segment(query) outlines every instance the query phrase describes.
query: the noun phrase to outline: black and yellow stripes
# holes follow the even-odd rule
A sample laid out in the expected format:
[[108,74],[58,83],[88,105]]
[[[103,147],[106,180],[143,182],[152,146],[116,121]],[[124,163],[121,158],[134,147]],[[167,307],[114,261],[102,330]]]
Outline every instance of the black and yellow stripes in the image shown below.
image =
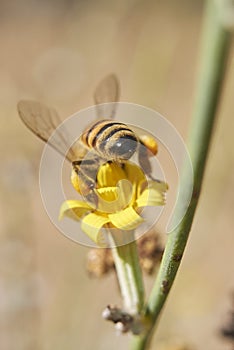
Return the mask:
[[129,159],[137,149],[137,144],[138,140],[134,132],[125,124],[118,122],[113,122],[113,120],[100,120],[95,123],[85,130],[82,136],[82,140],[87,147],[95,149],[99,154],[99,155],[107,160],[119,159]]

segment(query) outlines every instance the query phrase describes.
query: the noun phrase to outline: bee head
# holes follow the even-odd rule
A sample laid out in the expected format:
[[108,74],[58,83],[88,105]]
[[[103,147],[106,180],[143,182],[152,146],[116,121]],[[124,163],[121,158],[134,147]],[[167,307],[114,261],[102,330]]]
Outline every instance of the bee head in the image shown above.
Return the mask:
[[138,146],[138,142],[137,138],[133,135],[126,135],[115,139],[109,140],[109,144],[107,144],[107,146],[108,158],[112,159],[121,160],[127,160],[131,158],[136,151]]

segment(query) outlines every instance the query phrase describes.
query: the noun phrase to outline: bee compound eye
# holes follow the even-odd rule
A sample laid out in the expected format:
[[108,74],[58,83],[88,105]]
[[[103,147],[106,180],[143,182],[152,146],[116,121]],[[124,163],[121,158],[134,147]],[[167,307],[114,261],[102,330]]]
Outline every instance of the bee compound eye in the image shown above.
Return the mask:
[[120,158],[125,160],[130,159],[135,152],[136,152],[137,146],[137,140],[132,138],[126,137],[122,137],[124,138],[120,138],[109,148],[109,152],[110,156],[113,156],[113,158]]

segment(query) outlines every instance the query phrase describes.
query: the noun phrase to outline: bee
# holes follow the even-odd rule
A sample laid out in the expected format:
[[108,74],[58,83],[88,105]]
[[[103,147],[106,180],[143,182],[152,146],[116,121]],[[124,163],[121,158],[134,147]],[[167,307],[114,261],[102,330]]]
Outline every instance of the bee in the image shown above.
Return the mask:
[[[72,163],[73,169],[79,180],[79,186],[82,192],[90,202],[97,204],[97,196],[95,192],[96,184],[96,174],[101,164],[108,162],[116,162],[122,166],[128,160],[135,154],[138,153],[139,164],[147,175],[152,178],[150,160],[150,156],[156,155],[158,147],[155,139],[147,133],[139,135],[139,130],[135,131],[133,127],[131,127],[126,124],[114,120],[117,103],[119,100],[119,83],[117,78],[114,74],[110,74],[99,83],[94,92],[94,100],[96,105],[97,119],[83,131],[82,135],[71,147],[68,143],[69,137],[68,133],[63,124],[59,129],[57,137],[50,139],[50,137],[54,131],[62,122],[56,111],[38,102],[23,100],[18,103],[18,112],[21,119],[28,128],[41,139],[49,144]],[[114,102],[109,104],[108,102]]]

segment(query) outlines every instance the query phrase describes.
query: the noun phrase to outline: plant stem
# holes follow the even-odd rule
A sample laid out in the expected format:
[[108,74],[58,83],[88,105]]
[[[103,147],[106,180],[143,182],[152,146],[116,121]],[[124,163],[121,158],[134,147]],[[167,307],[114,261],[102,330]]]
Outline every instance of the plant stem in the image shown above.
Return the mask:
[[[136,350],[141,350],[146,349],[149,344],[153,331],[154,326],[164,305],[175,278],[187,241],[200,194],[203,177],[216,114],[217,108],[220,98],[228,53],[230,45],[230,33],[221,21],[217,9],[215,0],[209,0],[207,4],[204,27],[204,31],[201,61],[201,69],[198,82],[197,93],[189,138],[188,146],[194,171],[194,186],[192,198],[186,214],[181,222],[169,235],[158,275],[147,304],[145,312],[150,321],[151,325],[146,333],[139,336],[134,336],[131,349]],[[174,215],[174,219],[180,215],[184,202],[188,195],[188,185],[186,176],[188,168],[185,163],[183,170],[182,185],[183,197],[183,202],[178,202]]]
[[[129,235],[132,235],[132,241],[124,245],[119,245],[119,237],[120,233],[111,231],[110,236],[110,240],[112,244],[112,251],[117,273],[119,283],[126,311],[132,314],[132,315],[140,313],[143,307],[144,303],[144,288],[138,254],[137,245],[134,239],[134,231],[129,232]],[[123,236],[126,235],[126,231]],[[120,242],[123,244],[125,242]]]

